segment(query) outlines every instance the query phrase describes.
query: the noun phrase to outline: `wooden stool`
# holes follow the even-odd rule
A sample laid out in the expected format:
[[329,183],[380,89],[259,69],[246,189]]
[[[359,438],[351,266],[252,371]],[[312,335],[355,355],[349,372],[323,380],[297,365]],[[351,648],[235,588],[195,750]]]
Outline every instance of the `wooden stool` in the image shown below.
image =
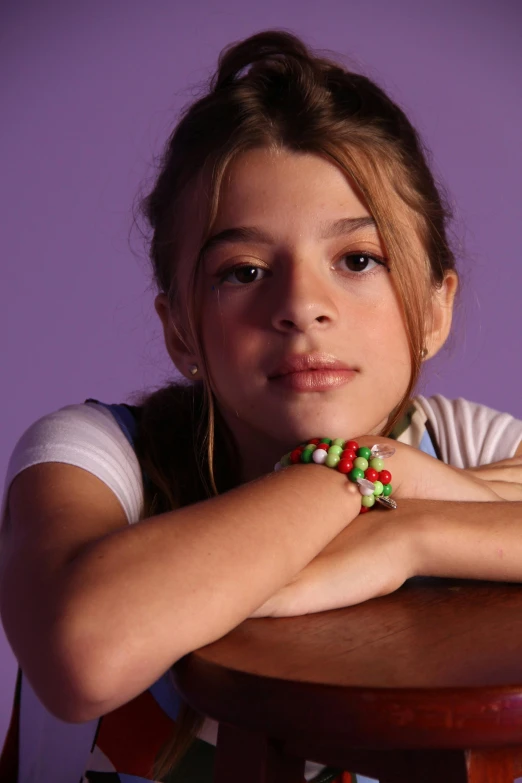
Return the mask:
[[219,722],[214,783],[303,783],[305,758],[363,774],[385,783],[510,783],[522,773],[522,586],[483,582],[436,580],[412,580],[395,593],[353,607],[294,618],[247,620],[223,638],[181,659],[173,668],[178,688],[190,705]]

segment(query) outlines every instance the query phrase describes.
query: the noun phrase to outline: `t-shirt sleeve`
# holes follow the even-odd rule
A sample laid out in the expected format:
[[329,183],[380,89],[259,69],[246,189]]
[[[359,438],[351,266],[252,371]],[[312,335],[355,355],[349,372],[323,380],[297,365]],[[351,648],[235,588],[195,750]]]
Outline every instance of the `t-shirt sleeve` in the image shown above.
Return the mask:
[[26,468],[42,462],[62,462],[80,467],[95,475],[113,491],[123,508],[130,524],[142,519],[144,500],[142,473],[136,454],[110,411],[93,403],[67,405],[42,417],[29,426],[21,436],[15,446],[9,460],[3,493],[1,516],[2,524],[6,513],[9,488],[16,475]]
[[423,409],[432,427],[441,452],[442,459],[449,464],[462,468],[473,467],[487,464],[513,456],[522,440],[522,421],[506,413],[499,412],[486,406],[460,398],[451,400],[438,394],[428,398],[420,396],[415,399],[415,403]]

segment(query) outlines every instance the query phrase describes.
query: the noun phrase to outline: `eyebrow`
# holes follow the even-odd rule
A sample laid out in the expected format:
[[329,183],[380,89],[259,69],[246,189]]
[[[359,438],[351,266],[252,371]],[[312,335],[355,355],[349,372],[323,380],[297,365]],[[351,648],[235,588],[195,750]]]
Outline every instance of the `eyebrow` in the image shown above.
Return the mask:
[[[240,243],[274,244],[273,237],[259,228],[241,226],[239,227],[225,229],[209,237],[204,244],[200,252],[201,258],[211,250],[227,244]],[[364,228],[378,229],[372,216],[365,216],[357,218],[344,218],[328,223],[322,224],[320,238],[329,239],[348,235]]]

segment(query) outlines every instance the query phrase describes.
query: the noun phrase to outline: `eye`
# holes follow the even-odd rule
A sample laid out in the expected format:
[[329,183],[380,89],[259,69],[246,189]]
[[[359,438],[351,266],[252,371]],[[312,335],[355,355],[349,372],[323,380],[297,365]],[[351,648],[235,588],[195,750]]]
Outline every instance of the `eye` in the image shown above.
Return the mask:
[[227,282],[233,285],[243,285],[259,281],[263,278],[267,271],[261,267],[256,266],[252,264],[242,264],[224,271],[220,278],[221,282]]
[[385,259],[362,252],[346,253],[340,257],[339,262],[341,265],[345,264],[346,270],[353,273],[371,272],[378,266],[382,266],[389,270],[386,263]]

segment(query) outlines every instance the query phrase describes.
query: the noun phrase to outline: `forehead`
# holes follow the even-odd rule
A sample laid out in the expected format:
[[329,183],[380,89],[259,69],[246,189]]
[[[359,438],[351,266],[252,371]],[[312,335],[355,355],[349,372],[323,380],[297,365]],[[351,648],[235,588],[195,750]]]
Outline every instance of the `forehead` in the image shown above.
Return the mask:
[[355,185],[341,169],[325,158],[311,153],[298,153],[283,149],[262,148],[250,150],[239,155],[229,165],[221,183],[217,213],[212,227],[214,231],[239,225],[251,225],[263,222],[283,227],[299,226],[303,231],[329,219],[366,216],[370,214],[361,195]]
[[217,194],[217,209],[213,218],[209,221],[213,197],[210,170],[202,171],[186,190],[178,218],[181,228],[178,238],[176,273],[180,287],[185,289],[196,269],[200,252],[209,236],[227,229],[248,226],[260,227],[280,238],[294,238],[322,232],[326,223],[344,218],[369,216],[370,213],[358,188],[340,168],[322,156],[310,153],[297,153],[286,149],[256,148],[237,154],[225,169]]

